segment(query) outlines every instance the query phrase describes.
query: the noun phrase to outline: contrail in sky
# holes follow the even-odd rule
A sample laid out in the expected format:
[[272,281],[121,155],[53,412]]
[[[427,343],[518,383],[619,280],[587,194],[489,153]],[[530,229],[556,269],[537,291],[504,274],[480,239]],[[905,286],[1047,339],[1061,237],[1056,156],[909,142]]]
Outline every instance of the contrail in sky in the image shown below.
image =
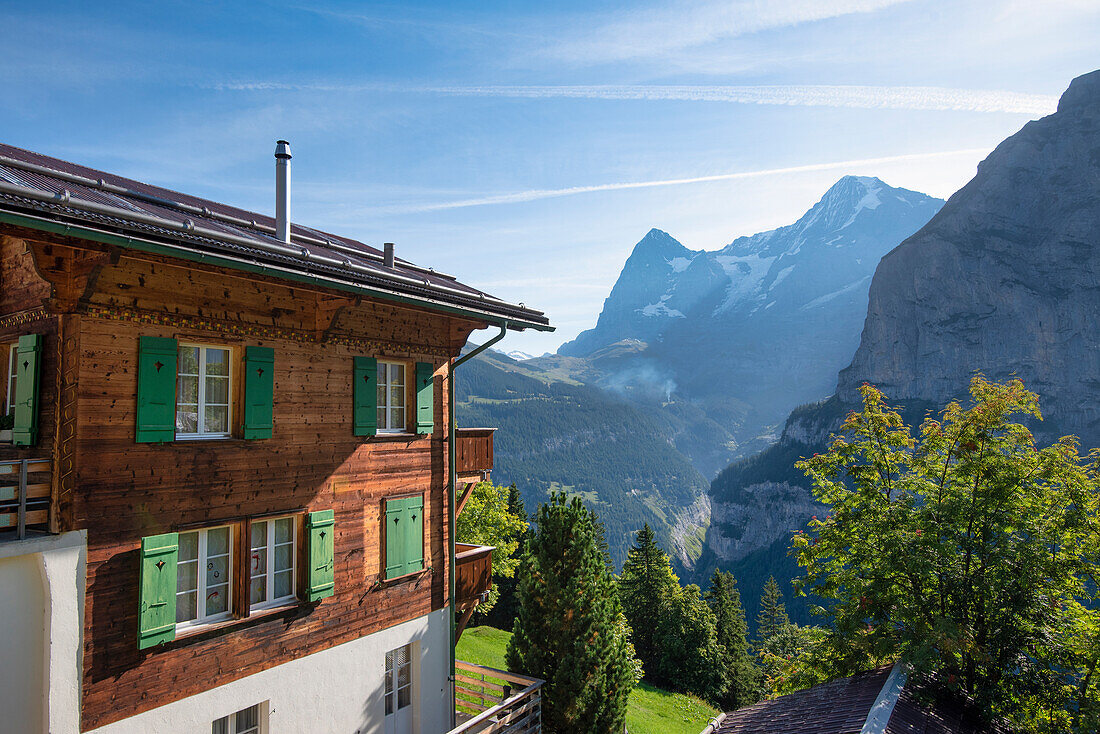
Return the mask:
[[261,91],[278,90],[350,93],[364,92],[415,93],[456,96],[542,99],[566,98],[608,100],[687,101],[718,102],[739,104],[879,109],[929,110],[1044,115],[1056,111],[1057,96],[992,90],[907,86],[787,85],[757,86],[689,85],[578,85],[556,86],[531,85],[411,86],[388,84],[343,84],[263,82],[214,83],[214,89],[241,91]]
[[953,156],[983,154],[990,152],[986,147],[927,153],[921,153],[813,164],[789,167],[717,174],[705,176],[635,182],[625,182],[552,189],[537,189],[513,193],[434,203],[380,208],[389,213],[416,213],[490,205],[528,202],[537,200],[597,192],[647,188],[755,178],[796,173],[802,173],[860,166],[930,159]]

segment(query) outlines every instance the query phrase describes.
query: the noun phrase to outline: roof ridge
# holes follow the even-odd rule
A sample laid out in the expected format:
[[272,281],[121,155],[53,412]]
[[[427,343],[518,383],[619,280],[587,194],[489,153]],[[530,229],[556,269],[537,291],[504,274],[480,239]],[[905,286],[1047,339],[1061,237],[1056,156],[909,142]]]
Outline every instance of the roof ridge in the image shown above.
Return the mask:
[[867,716],[862,728],[860,734],[884,734],[893,712],[907,681],[907,670],[900,660],[892,668]]

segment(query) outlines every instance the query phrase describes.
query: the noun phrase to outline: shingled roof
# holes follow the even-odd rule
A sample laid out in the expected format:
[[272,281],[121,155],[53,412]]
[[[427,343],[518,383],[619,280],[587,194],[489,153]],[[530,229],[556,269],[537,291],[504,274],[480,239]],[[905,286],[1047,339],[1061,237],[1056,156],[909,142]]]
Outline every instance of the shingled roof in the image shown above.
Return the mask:
[[994,730],[965,716],[957,706],[946,703],[931,705],[918,700],[900,664],[817,685],[808,689],[752,705],[727,714],[717,728],[708,728],[715,734],[988,734]]
[[293,223],[290,244],[277,240],[273,217],[165,189],[0,143],[0,222],[104,242],[121,248],[159,252],[295,280],[302,280],[346,291],[429,307],[507,325],[511,329],[553,330],[546,316],[540,311],[504,301],[460,282],[452,276],[399,259],[387,268],[381,250],[351,239]]

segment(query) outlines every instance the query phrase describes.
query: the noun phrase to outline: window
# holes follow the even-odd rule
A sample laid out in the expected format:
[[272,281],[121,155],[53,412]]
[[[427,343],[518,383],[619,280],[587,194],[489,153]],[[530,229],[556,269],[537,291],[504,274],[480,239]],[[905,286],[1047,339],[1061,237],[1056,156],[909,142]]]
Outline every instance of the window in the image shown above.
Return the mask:
[[179,533],[176,593],[176,617],[177,627],[198,625],[222,620],[232,615],[232,544],[233,534],[231,525],[214,528]]
[[293,599],[295,595],[295,520],[291,517],[251,522],[250,585],[250,604],[252,609],[275,605]]
[[230,436],[231,416],[231,349],[189,344],[180,344],[178,350],[177,384],[176,391],[176,438]]
[[406,431],[406,385],[405,364],[377,361],[377,425],[379,433],[399,433]]
[[412,673],[412,645],[406,645],[385,654],[385,711],[387,718],[386,731],[404,732],[411,731]]
[[14,413],[15,407],[17,370],[16,367],[18,343],[14,343],[9,346],[8,355],[7,378],[6,390],[5,409],[6,414],[10,414]]
[[250,707],[214,721],[212,727],[212,734],[261,734],[261,704],[257,704]]

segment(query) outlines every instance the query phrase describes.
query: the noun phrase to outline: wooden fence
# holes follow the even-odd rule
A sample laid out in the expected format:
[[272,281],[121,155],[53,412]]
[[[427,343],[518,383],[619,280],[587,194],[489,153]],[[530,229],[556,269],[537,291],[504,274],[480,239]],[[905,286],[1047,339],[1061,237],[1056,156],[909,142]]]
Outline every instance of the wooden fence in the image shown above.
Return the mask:
[[11,537],[12,530],[16,538],[23,539],[28,529],[48,531],[51,502],[51,463],[49,459],[23,459],[19,460],[0,461],[0,539]]
[[447,734],[541,734],[541,680],[461,661],[456,661],[456,713],[459,724]]

